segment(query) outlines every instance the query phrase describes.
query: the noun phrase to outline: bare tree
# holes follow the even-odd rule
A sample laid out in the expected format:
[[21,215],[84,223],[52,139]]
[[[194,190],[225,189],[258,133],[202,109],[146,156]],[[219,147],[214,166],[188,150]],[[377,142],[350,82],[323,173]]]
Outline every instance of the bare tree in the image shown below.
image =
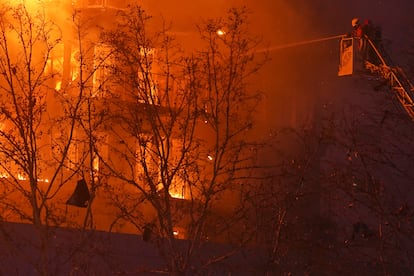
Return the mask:
[[[301,131],[296,130],[299,140],[290,139],[291,149],[299,149],[298,156],[287,154],[294,151],[285,149],[278,156],[293,168],[297,166],[293,179],[303,176],[299,193],[294,193],[296,203],[286,212],[285,221],[277,235],[271,236],[270,240],[280,248],[273,268],[285,273],[289,272],[310,273],[314,270],[323,275],[340,274],[410,274],[412,270],[413,247],[411,198],[412,192],[412,143],[408,140],[413,130],[412,123],[401,108],[393,103],[394,99],[388,91],[373,90],[364,95],[375,105],[347,105],[344,112],[327,108],[321,112],[321,116],[314,126],[310,126]],[[312,152],[319,153],[309,160],[313,169],[306,171],[307,158]],[[288,181],[286,171],[280,175],[279,181]],[[261,205],[271,202],[273,206],[279,206],[277,201],[272,203],[270,199]],[[291,193],[293,187],[285,189],[285,193]],[[282,239],[277,240],[281,233]]]
[[65,62],[63,55],[64,49],[61,30],[46,14],[46,7],[40,3],[34,7],[23,2],[15,5],[2,5],[0,21],[0,78],[1,88],[0,105],[1,126],[0,135],[1,142],[0,151],[1,158],[0,163],[2,182],[2,220],[30,223],[35,226],[36,235],[25,237],[27,244],[32,244],[39,254],[28,255],[26,262],[31,263],[39,274],[47,275],[60,265],[51,260],[57,257],[50,246],[54,230],[50,226],[66,226],[74,224],[64,204],[67,194],[62,191],[68,182],[76,178],[81,168],[78,162],[74,162],[72,155],[75,130],[79,124],[78,118],[82,112],[83,92],[75,93],[74,97],[68,98],[71,88],[69,82],[65,82],[63,74]]
[[84,15],[80,11],[75,9],[72,16],[73,24],[73,39],[68,43],[71,50],[71,59],[72,72],[66,86],[69,94],[68,100],[77,110],[75,136],[72,146],[76,152],[76,157],[71,161],[78,175],[85,180],[90,188],[91,196],[87,203],[87,211],[81,228],[94,230],[95,226],[92,213],[92,205],[97,192],[103,180],[103,176],[100,172],[99,158],[99,154],[104,155],[105,147],[105,121],[108,116],[109,109],[107,104],[110,102],[109,92],[111,88],[112,59],[113,51],[100,39],[99,35],[103,29],[99,22],[94,22],[91,15]]
[[[108,157],[101,159],[109,173],[108,188],[113,196],[113,202],[119,209],[119,218],[113,223],[116,228],[122,221],[133,225],[148,239],[156,242],[161,253],[165,258],[169,272],[175,274],[188,272],[192,269],[205,267],[225,257],[215,259],[210,256],[202,256],[200,248],[207,240],[232,239],[238,245],[224,255],[229,256],[250,238],[240,231],[242,210],[239,202],[243,184],[258,176],[253,173],[259,168],[254,164],[257,144],[248,134],[254,123],[254,112],[260,97],[248,84],[249,77],[261,66],[254,58],[254,48],[257,42],[248,33],[248,12],[244,9],[231,9],[227,18],[207,21],[201,24],[199,29],[204,48],[188,57],[178,48],[173,38],[167,34],[168,29],[163,26],[158,30],[150,32],[149,23],[150,17],[139,7],[133,6],[121,16],[121,23],[116,31],[105,34],[105,38],[114,50],[119,90],[114,90],[113,101],[117,103],[108,136]],[[187,239],[185,243],[178,240],[182,238]]]
[[[395,98],[382,99],[385,108],[362,109],[354,106],[355,115],[338,116],[328,121],[335,130],[329,136],[329,147],[332,154],[326,161],[326,187],[327,195],[325,199],[333,213],[337,217],[338,207],[342,206],[342,221],[338,221],[339,217],[335,218],[339,224],[344,226],[341,236],[347,249],[343,253],[345,257],[354,260],[357,253],[359,261],[369,263],[366,270],[376,271],[385,275],[396,273],[405,274],[412,272],[413,244],[411,237],[412,227],[411,194],[412,189],[411,184],[413,177],[409,164],[413,163],[412,144],[407,138],[413,130],[413,125],[402,109],[392,103]],[[342,198],[333,204],[329,197]],[[372,91],[378,99],[378,91]],[[379,91],[386,95],[391,91]]]

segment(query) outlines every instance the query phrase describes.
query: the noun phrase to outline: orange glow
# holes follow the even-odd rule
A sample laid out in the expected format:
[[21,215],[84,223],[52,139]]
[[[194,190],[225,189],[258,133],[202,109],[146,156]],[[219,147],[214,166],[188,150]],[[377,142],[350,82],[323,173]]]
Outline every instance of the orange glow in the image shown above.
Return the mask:
[[56,91],[60,91],[61,89],[62,81],[58,81],[56,84],[55,89]]
[[171,197],[179,199],[185,199],[185,187],[181,180],[177,179],[175,179],[175,180],[171,186],[169,188],[169,193]]
[[99,171],[99,157],[97,156],[96,155],[93,159],[92,163],[93,169],[96,173],[97,172]]
[[[23,175],[21,174],[17,174],[17,179],[21,181],[24,181],[28,179]],[[4,172],[2,173],[0,173],[0,178],[6,178],[6,179],[10,177],[10,175]],[[49,183],[49,179],[45,178],[46,179],[37,179],[38,183],[39,182]]]
[[42,6],[42,4],[46,4],[51,2],[51,0],[14,0],[10,1],[11,6],[12,5],[19,5],[24,4],[27,9],[28,7],[28,10],[32,10],[34,11],[39,9],[40,10]]
[[217,35],[222,36],[226,34],[226,32],[224,30],[220,29],[216,31]]
[[173,191],[170,190],[169,193],[171,197],[179,199],[183,199],[185,198],[183,193],[181,193]]
[[71,53],[71,81],[72,81],[76,80],[79,76],[80,72],[80,53],[78,49],[77,49]]
[[4,173],[0,173],[0,178],[7,178],[10,176],[8,174],[3,172]]
[[185,239],[186,237],[186,232],[184,228],[180,227],[177,227],[177,226],[173,228],[173,234],[175,238],[180,239]]

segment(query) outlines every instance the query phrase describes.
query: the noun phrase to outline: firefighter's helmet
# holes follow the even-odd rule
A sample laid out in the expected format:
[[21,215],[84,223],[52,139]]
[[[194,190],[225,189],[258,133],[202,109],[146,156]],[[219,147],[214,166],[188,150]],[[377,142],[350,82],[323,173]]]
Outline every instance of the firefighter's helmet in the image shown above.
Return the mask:
[[353,18],[352,21],[352,27],[354,27],[358,25],[359,23],[359,18]]

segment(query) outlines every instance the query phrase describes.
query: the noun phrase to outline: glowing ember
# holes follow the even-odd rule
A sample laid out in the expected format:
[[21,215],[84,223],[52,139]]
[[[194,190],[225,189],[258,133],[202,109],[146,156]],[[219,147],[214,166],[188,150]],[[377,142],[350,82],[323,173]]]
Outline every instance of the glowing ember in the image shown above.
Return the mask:
[[219,30],[218,29],[216,33],[218,34],[216,35],[222,36],[226,34],[224,30],[220,29]]

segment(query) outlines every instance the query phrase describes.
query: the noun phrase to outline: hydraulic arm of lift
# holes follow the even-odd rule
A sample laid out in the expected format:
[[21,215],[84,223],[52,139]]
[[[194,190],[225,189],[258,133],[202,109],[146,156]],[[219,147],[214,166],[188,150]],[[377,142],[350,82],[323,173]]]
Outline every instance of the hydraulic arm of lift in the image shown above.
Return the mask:
[[[402,106],[406,111],[412,120],[414,120],[414,87],[401,67],[393,66],[391,60],[378,48],[372,40],[365,36],[365,40],[367,43],[365,57],[362,61],[365,68],[372,73],[377,74],[387,82]],[[354,41],[355,39],[351,37],[342,37],[340,45],[340,63],[338,75],[340,76],[345,75],[352,74],[353,69],[354,51]]]
[[398,67],[390,66],[386,61],[372,41],[368,38],[366,38],[371,48],[377,56],[380,61],[380,65],[376,65],[369,61],[365,61],[365,66],[370,72],[379,74],[383,78],[388,81],[391,88],[395,93],[396,97],[407,112],[413,121],[414,119],[414,88],[412,84],[407,76],[404,72],[402,68]]

